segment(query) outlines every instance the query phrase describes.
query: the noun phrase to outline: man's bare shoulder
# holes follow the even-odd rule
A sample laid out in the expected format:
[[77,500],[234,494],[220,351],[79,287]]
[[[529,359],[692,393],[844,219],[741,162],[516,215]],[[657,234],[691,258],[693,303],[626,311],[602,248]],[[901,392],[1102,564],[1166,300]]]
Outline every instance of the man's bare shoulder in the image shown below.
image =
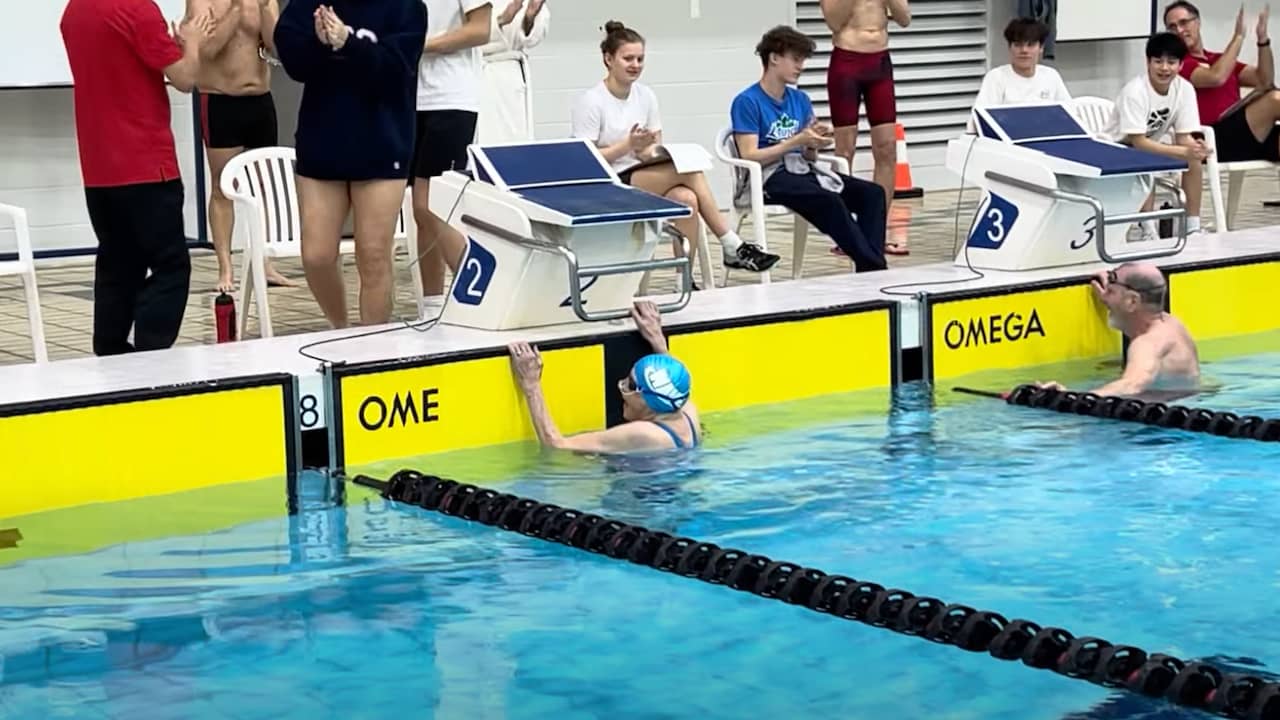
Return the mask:
[[1170,352],[1182,348],[1188,348],[1195,349],[1195,343],[1189,331],[1181,321],[1172,315],[1165,313],[1158,322],[1153,324],[1148,331],[1132,339],[1130,346],[1130,352],[1153,352],[1160,356],[1164,356]]

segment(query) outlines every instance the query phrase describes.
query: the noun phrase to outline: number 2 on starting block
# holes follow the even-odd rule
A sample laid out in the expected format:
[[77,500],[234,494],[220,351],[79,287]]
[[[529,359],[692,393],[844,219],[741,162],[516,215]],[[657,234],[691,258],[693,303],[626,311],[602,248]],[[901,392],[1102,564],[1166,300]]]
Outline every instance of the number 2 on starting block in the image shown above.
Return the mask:
[[970,235],[967,243],[969,247],[992,249],[999,249],[1009,235],[1019,214],[1017,207],[1007,200],[994,193],[990,194]]
[[472,238],[468,237],[468,249],[454,282],[453,297],[456,302],[475,306],[481,303],[496,272],[496,257]]

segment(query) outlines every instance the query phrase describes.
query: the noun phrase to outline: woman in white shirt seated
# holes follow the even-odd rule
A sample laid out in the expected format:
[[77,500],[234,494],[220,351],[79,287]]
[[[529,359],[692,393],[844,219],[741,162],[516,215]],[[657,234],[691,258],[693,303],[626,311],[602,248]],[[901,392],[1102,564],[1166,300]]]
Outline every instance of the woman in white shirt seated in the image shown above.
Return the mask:
[[697,237],[699,215],[720,241],[724,250],[724,263],[727,267],[758,272],[767,271],[780,257],[765,252],[757,245],[743,242],[720,214],[713,194],[703,172],[679,174],[670,161],[657,161],[655,155],[662,142],[662,131],[656,95],[638,80],[644,66],[645,44],[641,35],[619,22],[611,21],[605,25],[606,39],[600,44],[607,77],[577,97],[572,109],[571,136],[593,141],[625,183],[692,207],[695,212],[692,216],[674,222],[677,229],[692,242]]
[[1010,63],[994,68],[985,75],[974,107],[986,107],[1003,105],[1070,101],[1071,97],[1059,73],[1053,68],[1039,64],[1043,51],[1043,45],[1049,34],[1049,29],[1043,22],[1029,18],[1015,18],[1009,22],[1003,33],[1009,48]]

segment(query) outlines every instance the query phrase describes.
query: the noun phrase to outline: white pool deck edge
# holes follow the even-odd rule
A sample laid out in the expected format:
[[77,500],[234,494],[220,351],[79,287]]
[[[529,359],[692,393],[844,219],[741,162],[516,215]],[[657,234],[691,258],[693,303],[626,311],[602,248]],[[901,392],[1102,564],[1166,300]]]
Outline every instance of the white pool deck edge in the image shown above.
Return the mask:
[[[405,327],[403,323],[194,346],[116,356],[75,358],[43,364],[30,363],[0,366],[0,405],[162,387],[269,373],[288,373],[299,378],[300,395],[322,391],[321,364],[300,354],[299,350],[318,341],[332,341],[309,350],[331,363],[353,363],[491,350],[515,341],[544,342],[631,331],[633,325],[628,319],[599,323],[576,323],[502,332],[478,330],[440,324],[423,331]],[[896,301],[899,305],[899,337],[903,348],[919,347],[919,294],[1014,287],[1086,276],[1109,265],[1100,262],[1024,272],[982,271],[981,278],[968,268],[944,262],[872,273],[831,275],[817,278],[747,285],[697,292],[684,310],[664,316],[664,326],[675,327],[767,315],[819,311],[827,308],[877,301]],[[1151,261],[1164,268],[1225,261],[1246,261],[1280,253],[1280,225],[1220,234],[1194,235],[1180,254]],[[375,335],[356,337],[379,329],[389,330]]]

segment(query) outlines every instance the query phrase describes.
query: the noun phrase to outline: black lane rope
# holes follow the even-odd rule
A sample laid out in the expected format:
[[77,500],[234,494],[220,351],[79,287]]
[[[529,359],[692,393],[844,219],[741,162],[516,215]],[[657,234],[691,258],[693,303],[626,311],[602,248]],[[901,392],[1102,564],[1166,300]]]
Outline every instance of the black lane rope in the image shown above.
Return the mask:
[[1010,620],[999,614],[879,585],[689,538],[674,536],[608,518],[404,469],[385,482],[359,474],[351,479],[357,484],[377,490],[384,498],[513,532],[745,592],[973,652],[986,652],[1001,660],[1020,660],[1026,665],[1111,688],[1116,688],[1229,717],[1251,720],[1280,720],[1280,684],[1242,673],[1226,673],[1207,663],[1186,661],[1089,636],[1078,637],[1065,630],[1018,619]]
[[1251,415],[1240,416],[1233,413],[1118,397],[1040,388],[1033,385],[1021,385],[1011,391],[1004,393],[957,387],[953,390],[962,393],[1006,400],[1008,404],[1055,411],[1066,414],[1073,414],[1140,423],[1165,428],[1171,428],[1235,438],[1274,442],[1280,441],[1280,419],[1268,419]]

